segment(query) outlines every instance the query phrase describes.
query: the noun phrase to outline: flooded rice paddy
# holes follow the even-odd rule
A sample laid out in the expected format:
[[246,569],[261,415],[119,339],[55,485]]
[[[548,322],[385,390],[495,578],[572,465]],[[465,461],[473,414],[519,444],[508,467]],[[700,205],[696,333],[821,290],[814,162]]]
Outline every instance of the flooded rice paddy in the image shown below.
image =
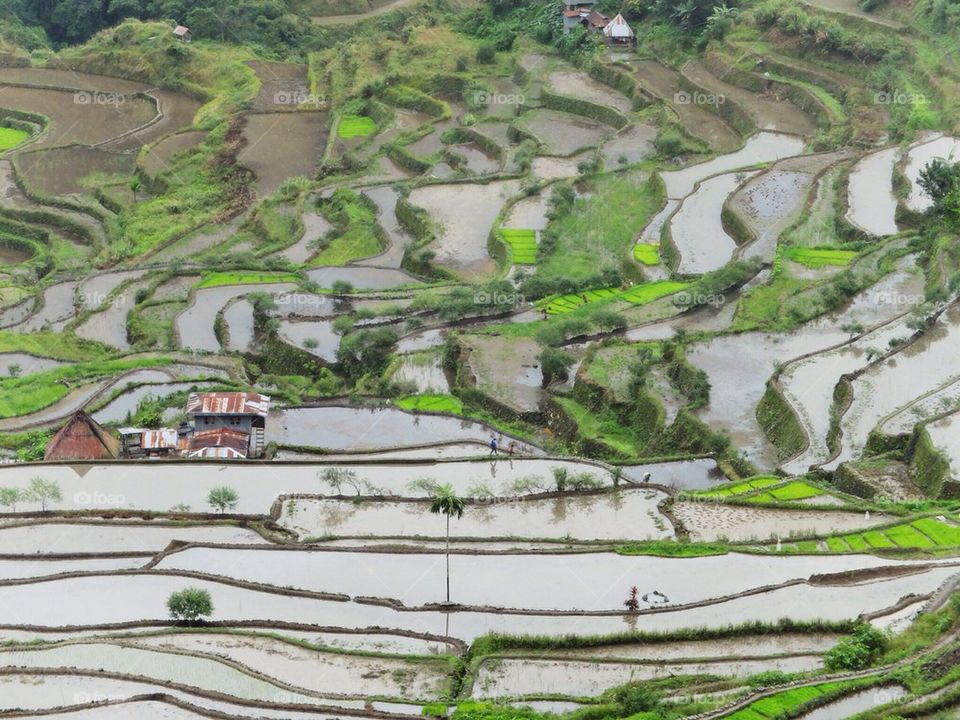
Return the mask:
[[[666,597],[668,605],[684,605],[727,596],[816,574],[885,566],[891,562],[864,555],[798,556],[773,557],[735,554],[718,557],[670,558],[620,555],[612,552],[562,555],[481,555],[457,554],[450,557],[451,584],[458,588],[457,601],[465,605],[564,611],[619,611],[625,589],[637,584],[643,594],[655,592]],[[250,582],[277,587],[292,586],[316,592],[337,592],[356,597],[385,597],[397,600],[411,608],[442,600],[438,572],[445,565],[442,553],[428,554],[310,550],[192,548],[164,557],[156,567],[160,570],[180,570],[235,577]],[[442,535],[443,518],[436,518],[432,535]],[[956,573],[956,568],[945,568],[947,575]],[[457,523],[452,523],[451,533],[457,533]]]
[[723,206],[727,198],[752,174],[744,173],[729,173],[702,181],[694,192],[684,200],[670,222],[671,237],[680,254],[678,272],[685,274],[700,274],[718,269],[731,260],[737,249],[737,243],[724,229],[721,218]]
[[487,249],[488,236],[495,220],[506,200],[520,191],[518,181],[496,181],[484,185],[470,184],[432,185],[414,189],[409,196],[410,203],[427,211],[444,228],[435,241],[429,246],[436,254],[436,262],[474,281],[487,277],[494,272],[496,266]]
[[[445,613],[432,610],[398,611],[387,606],[314,599],[245,589],[231,585],[192,578],[189,585],[209,590],[217,607],[215,619],[233,621],[256,619],[269,622],[288,621],[349,628],[390,628],[449,635],[469,641],[489,631],[540,634],[609,634],[629,629],[661,631],[697,627],[717,628],[728,625],[730,617],[747,617],[764,623],[782,618],[839,620],[892,607],[904,594],[930,592],[956,573],[956,568],[942,567],[904,577],[849,586],[792,585],[771,591],[683,609],[669,609],[636,615],[528,614],[463,611]],[[165,600],[172,591],[183,587],[182,577],[152,575],[77,577],[49,582],[0,587],[0,602],[24,624],[47,626],[105,623],[166,617]],[[431,556],[430,577],[401,579],[396,586],[377,585],[375,592],[382,597],[390,589],[431,595],[436,603],[443,599],[443,555]],[[612,609],[619,608],[631,580],[631,572],[613,582],[609,577],[600,586],[600,593],[608,593]],[[470,588],[463,581],[453,585],[453,599]],[[588,602],[597,603],[597,596],[584,587]],[[106,592],[111,598],[111,604],[97,602]],[[60,601],[65,595],[74,599],[69,605]],[[351,569],[364,565],[360,556]],[[526,579],[519,580],[518,587],[527,587]],[[429,583],[433,587],[429,593],[422,588]]]
[[955,359],[960,349],[960,306],[952,305],[941,317],[937,324],[916,342],[906,347],[889,358],[871,367],[853,381],[853,401],[841,421],[843,447],[838,457],[828,467],[835,467],[838,463],[856,456],[862,448],[870,431],[887,416],[915,399],[960,379]]
[[[510,537],[534,539],[543,538],[590,540],[660,539],[674,536],[672,528],[657,507],[667,497],[664,493],[650,490],[626,490],[612,493],[544,499],[532,499],[515,496],[479,498],[464,517],[453,524],[451,531],[456,537],[492,539]],[[280,522],[301,537],[348,536],[363,537],[377,535],[393,537],[443,537],[444,520],[430,514],[427,502],[373,502],[357,504],[350,501],[297,499],[286,502]],[[601,513],[604,519],[602,525],[595,522]]]
[[898,233],[898,228],[895,218],[897,202],[893,189],[893,172],[901,152],[900,148],[894,147],[868,154],[855,165],[848,182],[848,206],[847,219],[856,226],[869,234],[881,237]]
[[691,194],[698,183],[712,176],[738,169],[778,160],[800,154],[804,147],[804,142],[800,138],[778,133],[760,132],[748,138],[743,148],[734,152],[718,156],[710,161],[693,165],[679,170],[661,173],[667,192],[667,197],[673,199],[682,199]]

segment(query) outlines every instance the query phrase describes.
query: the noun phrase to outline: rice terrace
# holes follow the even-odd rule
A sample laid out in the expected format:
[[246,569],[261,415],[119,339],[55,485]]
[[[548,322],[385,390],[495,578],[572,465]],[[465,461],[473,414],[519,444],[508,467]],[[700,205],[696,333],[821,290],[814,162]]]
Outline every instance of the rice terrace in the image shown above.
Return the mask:
[[16,0],[0,12],[0,719],[628,720],[940,719],[960,717],[960,1],[953,0],[161,0],[129,2]]

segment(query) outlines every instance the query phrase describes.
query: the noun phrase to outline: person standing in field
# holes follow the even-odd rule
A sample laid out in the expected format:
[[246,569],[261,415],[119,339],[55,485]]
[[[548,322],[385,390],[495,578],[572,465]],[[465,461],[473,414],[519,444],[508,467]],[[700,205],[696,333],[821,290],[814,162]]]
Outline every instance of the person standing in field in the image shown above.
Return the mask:
[[498,453],[497,440],[493,434],[490,439],[489,445],[490,449],[490,455],[495,455]]

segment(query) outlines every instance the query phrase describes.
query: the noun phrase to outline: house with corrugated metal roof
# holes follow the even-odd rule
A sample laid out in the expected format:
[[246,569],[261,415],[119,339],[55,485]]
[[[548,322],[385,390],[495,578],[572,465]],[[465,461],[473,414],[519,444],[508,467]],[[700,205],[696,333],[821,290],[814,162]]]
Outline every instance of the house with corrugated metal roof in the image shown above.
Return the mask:
[[52,461],[101,460],[117,459],[120,452],[120,441],[81,409],[73,415],[48,443],[45,452],[45,460]]
[[[257,458],[262,456],[265,448],[265,426],[272,398],[261,394],[249,392],[208,392],[204,393],[192,393],[188,398],[186,410],[190,427],[186,454],[191,457],[234,457]],[[246,439],[245,448],[239,439],[240,435]]]

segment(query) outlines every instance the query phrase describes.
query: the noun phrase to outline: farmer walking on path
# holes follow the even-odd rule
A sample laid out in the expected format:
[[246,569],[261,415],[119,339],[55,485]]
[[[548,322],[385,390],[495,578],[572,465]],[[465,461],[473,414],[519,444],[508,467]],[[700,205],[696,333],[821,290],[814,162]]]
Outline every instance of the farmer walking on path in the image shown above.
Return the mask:
[[496,455],[498,452],[497,440],[495,436],[492,435],[489,443],[490,449],[490,455]]

